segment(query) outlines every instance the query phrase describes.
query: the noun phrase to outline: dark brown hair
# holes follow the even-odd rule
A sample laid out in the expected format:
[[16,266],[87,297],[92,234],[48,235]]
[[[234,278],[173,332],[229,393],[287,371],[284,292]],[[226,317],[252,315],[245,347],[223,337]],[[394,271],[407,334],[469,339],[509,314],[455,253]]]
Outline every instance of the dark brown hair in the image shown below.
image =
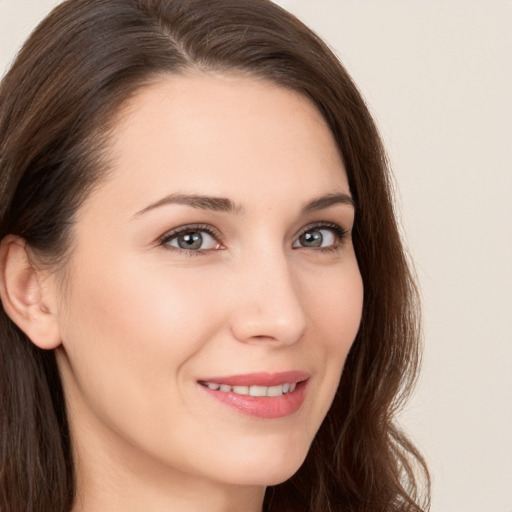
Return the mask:
[[[363,316],[360,330],[348,357],[335,400],[312,445],[304,464],[291,479],[267,490],[263,510],[281,512],[417,512],[428,509],[428,474],[422,458],[394,422],[394,415],[413,385],[419,364],[418,297],[401,243],[393,209],[387,161],[376,129],[362,98],[344,68],[322,41],[292,15],[266,0],[68,0],[57,7],[29,38],[0,86],[0,240],[9,233],[22,237],[43,260],[55,266],[64,260],[71,243],[74,214],[108,167],[105,154],[116,114],[128,99],[158,75],[184,73],[188,70],[237,72],[267,80],[307,96],[324,116],[335,138],[346,167],[350,188],[357,205],[353,241],[364,284]],[[69,512],[74,500],[74,468],[64,396],[53,352],[37,349],[0,308],[0,509],[4,512]]]

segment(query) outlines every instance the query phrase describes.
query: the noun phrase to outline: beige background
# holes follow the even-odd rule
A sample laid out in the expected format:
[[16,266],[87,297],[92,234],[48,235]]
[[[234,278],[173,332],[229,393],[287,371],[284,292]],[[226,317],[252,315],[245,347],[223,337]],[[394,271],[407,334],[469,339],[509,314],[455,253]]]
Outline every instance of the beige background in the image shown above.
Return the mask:
[[[401,419],[426,454],[434,477],[433,512],[512,512],[512,228],[512,2],[508,0],[315,0],[283,0],[278,2],[294,12],[329,42],[358,83],[380,125],[399,186],[399,202],[407,242],[416,264],[424,299],[425,363],[418,390]],[[58,1],[44,0],[0,0],[0,74],[4,71],[19,46],[38,20]]]

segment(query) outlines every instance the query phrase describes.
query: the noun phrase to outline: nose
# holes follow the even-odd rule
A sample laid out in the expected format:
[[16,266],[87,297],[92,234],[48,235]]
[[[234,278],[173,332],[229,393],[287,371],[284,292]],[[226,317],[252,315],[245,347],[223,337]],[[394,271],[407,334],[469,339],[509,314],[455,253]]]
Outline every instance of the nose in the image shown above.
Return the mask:
[[233,289],[235,294],[234,299],[235,304],[231,317],[231,330],[236,339],[245,343],[257,343],[266,342],[278,345],[290,345],[301,339],[307,324],[307,316],[301,300],[300,281],[291,268],[282,254],[278,257],[267,257],[261,255],[246,263],[237,274]]

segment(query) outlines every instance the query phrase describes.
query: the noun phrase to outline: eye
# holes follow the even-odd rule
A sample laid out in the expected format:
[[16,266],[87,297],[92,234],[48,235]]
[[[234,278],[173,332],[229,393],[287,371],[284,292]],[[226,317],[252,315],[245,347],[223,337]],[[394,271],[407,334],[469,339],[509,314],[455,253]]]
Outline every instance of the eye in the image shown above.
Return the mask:
[[164,236],[161,241],[161,245],[168,246],[179,250],[192,251],[201,251],[214,250],[223,248],[216,235],[210,228],[204,227],[198,227],[186,226],[188,227],[179,228]]
[[294,248],[330,249],[335,249],[347,233],[340,226],[328,224],[330,225],[319,225],[310,227],[302,232],[293,244]]

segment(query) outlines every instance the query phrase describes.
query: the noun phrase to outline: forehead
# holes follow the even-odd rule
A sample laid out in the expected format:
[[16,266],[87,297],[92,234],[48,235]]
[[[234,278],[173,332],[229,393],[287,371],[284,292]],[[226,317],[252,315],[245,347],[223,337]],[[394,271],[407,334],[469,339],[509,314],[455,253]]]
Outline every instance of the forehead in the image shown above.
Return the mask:
[[342,187],[348,194],[348,184],[340,155],[328,126],[314,105],[302,95],[264,80],[234,75],[197,74],[197,75],[163,77],[134,96],[121,112],[112,136],[110,148],[113,165],[110,181],[112,186],[118,181],[123,182],[125,195],[152,200],[157,193],[167,193],[175,191],[227,195],[241,195],[240,184],[250,183],[250,187],[244,192],[261,194],[262,190],[290,192],[294,187],[310,190],[312,196],[325,193],[326,189]]

